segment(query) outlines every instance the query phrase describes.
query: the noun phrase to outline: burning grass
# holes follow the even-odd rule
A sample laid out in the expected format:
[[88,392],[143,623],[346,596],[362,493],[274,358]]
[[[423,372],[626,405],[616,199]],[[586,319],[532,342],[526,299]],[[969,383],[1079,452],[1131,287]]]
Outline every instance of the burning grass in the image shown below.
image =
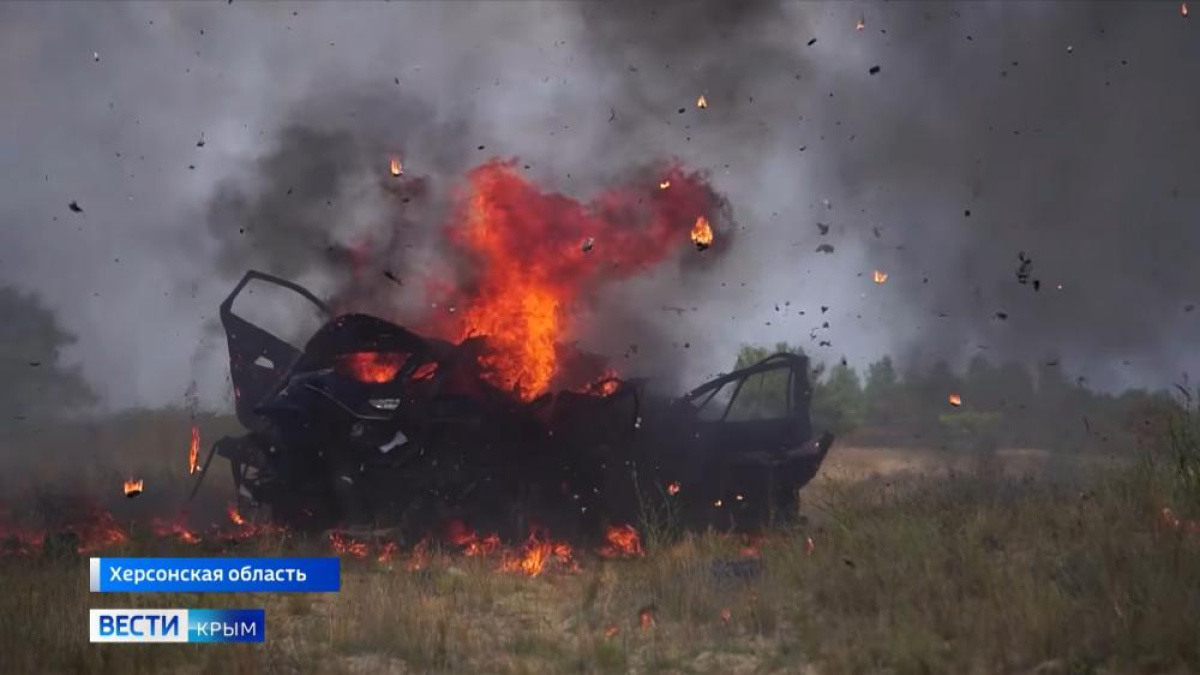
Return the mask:
[[[4,672],[479,672],[514,673],[567,672],[1028,672],[1038,667],[1065,672],[1126,672],[1200,668],[1200,535],[1164,524],[1158,514],[1168,506],[1184,521],[1198,517],[1175,453],[1171,462],[1153,462],[1106,473],[1077,485],[1001,477],[990,469],[944,477],[852,482],[820,481],[805,496],[806,521],[754,541],[713,533],[648,544],[642,554],[614,559],[579,551],[574,565],[549,565],[536,576],[504,573],[496,567],[500,551],[470,556],[466,548],[487,538],[456,527],[457,544],[429,544],[418,566],[410,565],[411,549],[388,559],[345,556],[344,590],[338,596],[90,595],[85,592],[86,562],[71,555],[0,557],[0,651]],[[264,646],[200,645],[167,648],[88,645],[79,638],[88,606],[266,606],[269,636]],[[246,556],[325,552],[329,542],[262,537],[242,544]],[[181,542],[135,531],[114,552],[164,555],[194,549]],[[536,547],[550,540],[536,538],[512,551]],[[621,528],[608,543],[616,547],[628,531]]]

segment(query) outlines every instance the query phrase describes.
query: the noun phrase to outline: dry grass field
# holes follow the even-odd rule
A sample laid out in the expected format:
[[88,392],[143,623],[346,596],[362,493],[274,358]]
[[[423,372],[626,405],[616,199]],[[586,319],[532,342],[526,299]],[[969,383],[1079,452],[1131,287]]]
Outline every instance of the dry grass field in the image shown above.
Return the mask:
[[[1002,451],[986,456],[894,449],[836,448],[821,476],[803,492],[801,519],[754,542],[716,531],[649,545],[643,557],[610,561],[580,550],[574,570],[552,565],[536,577],[501,570],[497,558],[433,550],[422,557],[401,549],[391,560],[346,557],[340,595],[229,595],[88,594],[86,558],[52,552],[0,556],[0,672],[5,673],[815,673],[1168,673],[1200,671],[1200,531],[1187,520],[1197,517],[1195,443],[1177,438],[1151,460],[1116,462],[1025,451]],[[268,637],[263,645],[90,645],[85,638],[88,607],[266,607]],[[232,545],[186,545],[131,526],[129,540],[105,551],[110,554],[328,554],[328,543],[267,535]],[[178,488],[184,484],[165,466],[143,471]]]

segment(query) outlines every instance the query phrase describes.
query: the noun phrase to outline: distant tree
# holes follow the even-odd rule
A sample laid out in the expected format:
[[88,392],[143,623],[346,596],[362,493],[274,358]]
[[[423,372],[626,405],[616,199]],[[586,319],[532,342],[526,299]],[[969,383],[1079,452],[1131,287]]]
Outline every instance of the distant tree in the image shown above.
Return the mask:
[[890,357],[886,356],[869,365],[863,394],[866,422],[871,424],[886,425],[894,424],[900,416],[899,410],[901,391],[899,379]]
[[96,397],[76,368],[66,368],[59,363],[62,350],[75,342],[75,337],[61,327],[53,313],[41,303],[36,296],[8,287],[0,287],[0,365],[0,415],[14,417],[46,417],[75,410],[94,403]]
[[812,416],[816,428],[825,428],[836,433],[844,434],[861,427],[865,419],[865,410],[863,392],[859,378],[855,370],[848,365],[838,364],[831,368],[827,377],[822,381],[818,381],[815,386]]

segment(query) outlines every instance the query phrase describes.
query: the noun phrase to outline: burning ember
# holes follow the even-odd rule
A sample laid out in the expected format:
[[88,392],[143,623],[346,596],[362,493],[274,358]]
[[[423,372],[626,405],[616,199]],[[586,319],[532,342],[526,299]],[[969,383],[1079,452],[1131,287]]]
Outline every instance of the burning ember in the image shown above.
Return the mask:
[[638,613],[639,621],[639,625],[642,630],[647,630],[653,628],[655,625],[655,619],[656,607],[653,605],[648,605],[641,608]]
[[713,232],[707,219],[703,216],[698,216],[690,234],[691,239],[699,251],[704,251],[712,245],[713,241]]
[[644,556],[644,552],[639,535],[635,528],[630,525],[619,525],[606,528],[606,544],[597,550],[598,555],[607,558],[628,558]]
[[805,549],[806,555],[812,555],[815,550],[815,544],[814,540],[810,537],[806,537],[805,544]]
[[394,177],[398,177],[404,174],[401,161],[397,156],[390,159],[390,174]]
[[1186,2],[1181,2],[1180,9],[1181,16],[1186,19],[1189,15],[1189,11],[1188,6]]
[[707,109],[708,105],[707,101],[704,95],[700,95],[696,103],[697,108],[702,109]]
[[[572,343],[572,309],[591,292],[608,282],[633,276],[666,259],[678,245],[680,232],[699,214],[712,215],[720,200],[700,176],[672,166],[660,175],[673,189],[647,195],[645,185],[608,190],[586,204],[563,195],[543,192],[514,169],[515,163],[496,160],[470,171],[449,232],[449,243],[472,263],[474,278],[438,304],[458,307],[461,311],[435,315],[433,329],[452,341],[483,336],[484,352],[479,358],[487,382],[528,402],[547,390],[560,370],[561,346]],[[581,244],[591,237],[605,242],[605,246],[581,253]],[[577,387],[595,376],[583,375],[579,381],[561,384],[566,388]],[[446,287],[439,278],[433,285]]]
[[949,404],[955,407],[960,407],[962,404],[962,400],[960,395],[956,393],[951,393],[948,398]]
[[165,537],[175,538],[182,543],[191,544],[198,544],[202,539],[193,531],[187,527],[184,517],[182,515],[170,522],[156,518],[152,522],[152,528],[155,535],[159,537]]
[[680,493],[681,489],[681,484],[677,481],[671,481],[666,487],[667,494],[670,496],[674,496]]
[[198,457],[200,441],[200,434],[197,426],[193,425],[191,429],[191,438],[188,455],[188,471],[189,475],[197,473],[199,470]]
[[331,549],[336,553],[349,555],[358,558],[362,558],[366,557],[369,551],[369,547],[367,543],[345,536],[339,532],[332,532],[329,536]]
[[873,273],[873,279],[874,283],[879,284],[884,284],[887,280],[889,275],[886,273],[876,269]]
[[132,499],[138,496],[143,492],[144,486],[144,479],[131,479],[124,480],[124,495],[128,498]]
[[856,31],[861,31],[865,29],[865,15],[862,15],[858,20],[855,27]]
[[509,572],[519,572],[531,577],[539,576],[546,568],[547,564],[554,561],[568,570],[574,570],[578,567],[573,555],[573,551],[570,545],[564,542],[556,542],[549,539],[539,529],[534,528],[519,551],[506,553],[502,559],[500,569]]
[[398,551],[399,547],[395,542],[387,541],[380,548],[379,552],[376,557],[377,562],[383,563],[390,562]]
[[463,555],[470,557],[491,555],[500,549],[501,543],[497,534],[493,533],[481,538],[474,530],[467,527],[459,520],[451,520],[447,528],[446,541],[460,548]]
[[231,522],[238,526],[242,526],[246,524],[246,520],[239,512],[235,504],[229,504],[227,507],[228,516]]
[[659,184],[659,188],[660,190],[664,190],[670,187],[671,184],[669,180],[662,180]]

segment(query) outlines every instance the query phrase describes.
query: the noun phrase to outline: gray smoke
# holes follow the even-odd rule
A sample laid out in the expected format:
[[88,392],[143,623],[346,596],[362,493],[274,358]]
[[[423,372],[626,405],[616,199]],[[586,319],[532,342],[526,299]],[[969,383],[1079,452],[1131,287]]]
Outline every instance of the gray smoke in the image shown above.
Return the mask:
[[[1200,236],[1187,219],[1196,212],[1199,134],[1192,66],[1200,56],[1196,19],[1182,19],[1176,3],[655,3],[587,2],[304,4],[6,4],[0,7],[1,156],[0,281],[38,289],[79,339],[70,354],[110,406],[182,402],[195,362],[198,398],[214,406],[226,397],[221,342],[195,356],[220,299],[247,266],[296,277],[327,294],[346,288],[356,247],[370,241],[374,265],[405,275],[439,263],[436,233],[461,172],[491,157],[515,157],[545,188],[585,199],[655,159],[671,156],[710,172],[741,226],[723,263],[702,270],[667,267],[597,297],[592,321],[613,318],[589,346],[618,356],[628,349],[624,333],[653,335],[678,358],[681,385],[728,367],[740,342],[797,341],[819,359],[860,364],[889,352],[917,366],[940,358],[960,363],[975,353],[1034,362],[1058,353],[1064,367],[1100,386],[1162,385],[1197,364],[1189,339],[1197,327],[1194,267]],[[391,302],[398,317],[421,307],[420,289],[400,288],[373,269],[378,285],[345,294],[373,306]],[[392,153],[423,181],[405,204],[383,174]],[[1021,251],[1034,260],[1027,285],[1016,281]],[[890,274],[882,286],[870,281],[875,268]]]

